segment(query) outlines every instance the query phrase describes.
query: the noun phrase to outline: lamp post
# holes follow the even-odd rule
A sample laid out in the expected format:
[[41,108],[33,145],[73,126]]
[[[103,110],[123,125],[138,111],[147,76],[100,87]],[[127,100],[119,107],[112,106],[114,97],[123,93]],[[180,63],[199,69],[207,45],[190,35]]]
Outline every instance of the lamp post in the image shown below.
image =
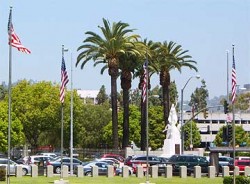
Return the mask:
[[195,78],[199,79],[201,77],[198,75],[194,76],[191,76],[187,81],[184,86],[181,90],[181,154],[183,154],[184,150],[184,138],[183,123],[183,96],[184,90],[187,85],[191,79],[195,77]]

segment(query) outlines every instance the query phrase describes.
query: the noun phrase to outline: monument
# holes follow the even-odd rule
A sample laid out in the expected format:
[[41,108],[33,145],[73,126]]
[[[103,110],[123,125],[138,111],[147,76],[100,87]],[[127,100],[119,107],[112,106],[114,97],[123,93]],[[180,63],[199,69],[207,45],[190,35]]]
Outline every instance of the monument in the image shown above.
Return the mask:
[[169,123],[162,132],[166,132],[166,138],[164,141],[163,149],[163,153],[161,156],[165,157],[169,157],[175,154],[180,154],[181,152],[181,137],[180,128],[180,124],[177,125],[178,118],[177,115],[176,110],[174,105],[172,104],[170,111],[168,120],[169,122]]

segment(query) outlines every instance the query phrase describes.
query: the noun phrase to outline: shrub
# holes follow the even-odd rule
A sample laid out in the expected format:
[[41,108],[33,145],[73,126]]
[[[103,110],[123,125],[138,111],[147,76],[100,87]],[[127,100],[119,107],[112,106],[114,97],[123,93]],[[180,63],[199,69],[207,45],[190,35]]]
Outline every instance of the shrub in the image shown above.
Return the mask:
[[0,181],[6,181],[6,167],[4,166],[0,166]]
[[[246,176],[236,176],[235,181],[236,184],[250,184],[250,178]],[[233,176],[226,176],[228,177],[224,177],[223,182],[223,184],[233,184]]]

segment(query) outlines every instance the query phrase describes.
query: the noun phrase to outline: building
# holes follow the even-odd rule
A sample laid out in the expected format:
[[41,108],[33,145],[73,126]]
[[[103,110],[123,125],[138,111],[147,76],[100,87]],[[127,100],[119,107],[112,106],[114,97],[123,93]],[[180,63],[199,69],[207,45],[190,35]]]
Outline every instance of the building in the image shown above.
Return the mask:
[[[213,142],[220,128],[227,124],[227,114],[226,114],[219,112],[212,112],[208,113],[208,117],[205,119],[203,115],[203,113],[201,113],[195,117],[195,121],[197,122],[197,126],[200,132],[201,136],[201,146],[204,147],[208,147],[212,145],[211,143]],[[250,132],[250,113],[235,113],[235,125],[237,126],[242,125],[243,129],[248,132]],[[190,120],[192,116],[192,112],[184,112],[183,114],[183,118],[184,124]],[[229,115],[231,119],[233,119],[232,114],[231,112]]]

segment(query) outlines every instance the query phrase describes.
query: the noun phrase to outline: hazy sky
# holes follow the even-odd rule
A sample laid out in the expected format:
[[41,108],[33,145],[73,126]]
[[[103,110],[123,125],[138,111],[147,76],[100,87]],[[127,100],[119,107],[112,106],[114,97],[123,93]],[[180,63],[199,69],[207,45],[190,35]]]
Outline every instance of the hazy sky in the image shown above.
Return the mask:
[[[23,79],[39,81],[45,80],[60,83],[60,70],[62,53],[61,50],[63,44],[71,50],[65,54],[66,65],[69,76],[71,71],[71,53],[72,55],[73,66],[75,66],[75,60],[78,54],[76,50],[82,43],[82,41],[86,38],[85,31],[93,31],[99,34],[98,25],[102,25],[102,18],[108,19],[111,23],[121,21],[129,24],[131,28],[136,28],[135,33],[139,34],[143,38],[155,41],[173,41],[181,45],[185,50],[189,50],[189,53],[198,64],[197,65],[201,78],[205,80],[209,91],[209,98],[226,94],[227,82],[227,59],[226,50],[229,50],[229,70],[230,78],[229,85],[231,90],[232,44],[235,44],[235,55],[237,78],[238,84],[241,88],[245,84],[250,83],[250,76],[249,72],[250,64],[249,44],[250,24],[250,16],[249,12],[250,0],[129,0],[74,0],[70,1],[54,0],[33,1],[29,0],[11,0],[13,1],[0,0],[0,82],[4,81],[8,84],[8,74],[9,52],[7,30],[7,26],[9,11],[9,7],[13,5],[13,23],[15,31],[21,40],[23,44],[31,50],[32,54],[28,55],[20,52],[13,48],[12,55],[12,82]],[[73,87],[79,89],[90,89],[99,90],[101,85],[105,85],[107,92],[110,92],[110,78],[107,72],[103,75],[100,74],[101,66],[93,68],[93,63],[89,62],[83,70],[73,67]],[[189,78],[197,73],[188,69],[183,69],[181,73],[175,71],[171,71],[172,80],[175,80],[179,93]],[[184,93],[184,100],[189,100],[192,92],[201,84],[198,80],[192,79],[185,88]],[[154,76],[152,80],[152,88],[159,84],[159,76]],[[134,80],[132,88],[135,89],[138,85],[138,80]],[[120,79],[118,79],[118,87],[120,91]]]

